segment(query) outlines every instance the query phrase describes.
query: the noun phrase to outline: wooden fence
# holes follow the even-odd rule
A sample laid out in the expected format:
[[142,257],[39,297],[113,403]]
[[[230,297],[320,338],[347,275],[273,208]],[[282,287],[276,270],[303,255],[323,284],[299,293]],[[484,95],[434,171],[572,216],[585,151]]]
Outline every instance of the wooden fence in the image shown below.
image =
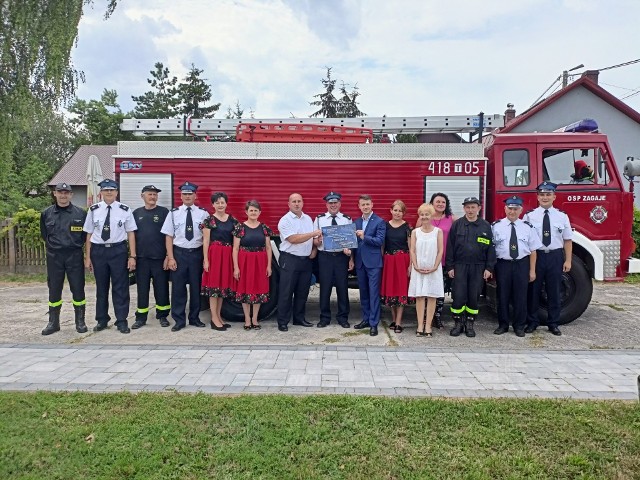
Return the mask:
[[0,222],[0,255],[0,272],[5,273],[42,273],[46,272],[46,254],[44,244],[37,247],[30,247],[25,245],[23,240],[19,238],[15,227],[10,229],[5,232],[5,228],[9,225],[9,220],[4,220]]

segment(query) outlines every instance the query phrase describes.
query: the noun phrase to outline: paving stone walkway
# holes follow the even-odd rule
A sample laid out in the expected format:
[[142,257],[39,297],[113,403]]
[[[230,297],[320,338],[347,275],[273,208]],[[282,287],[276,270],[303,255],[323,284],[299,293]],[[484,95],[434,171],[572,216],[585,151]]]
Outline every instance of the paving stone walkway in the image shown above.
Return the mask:
[[158,391],[203,392],[215,394],[253,394],[264,393],[313,394],[317,393],[425,397],[515,397],[638,400],[637,378],[640,373],[640,350],[624,350],[554,351],[429,349],[341,346],[236,346],[205,348],[201,346],[67,345],[0,345],[0,391],[29,390],[110,392],[117,391]]

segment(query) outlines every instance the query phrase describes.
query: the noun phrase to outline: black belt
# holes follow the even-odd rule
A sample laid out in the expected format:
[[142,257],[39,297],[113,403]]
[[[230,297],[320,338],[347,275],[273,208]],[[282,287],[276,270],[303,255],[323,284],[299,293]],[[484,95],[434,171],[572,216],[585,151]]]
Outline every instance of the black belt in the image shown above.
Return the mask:
[[498,258],[498,261],[503,262],[509,263],[513,263],[518,262],[529,258],[527,256],[520,259],[506,259]]
[[94,247],[98,247],[109,248],[117,246],[124,245],[128,242],[124,241],[121,241],[123,242],[114,243],[110,243],[102,244],[92,243],[92,248]]
[[202,252],[202,247],[187,248],[176,246],[174,244],[174,250],[177,250],[181,252],[190,253],[198,251]]
[[280,254],[282,255],[286,255],[299,259],[307,259],[310,257],[306,256],[302,256],[293,254],[287,252],[281,251]]
[[542,253],[548,254],[551,253],[561,250],[564,250],[561,248],[557,248],[559,249],[538,249],[537,252]]
[[341,251],[337,252],[333,252],[321,251],[319,249],[318,253],[325,254],[325,255],[338,256],[343,255],[347,256]]

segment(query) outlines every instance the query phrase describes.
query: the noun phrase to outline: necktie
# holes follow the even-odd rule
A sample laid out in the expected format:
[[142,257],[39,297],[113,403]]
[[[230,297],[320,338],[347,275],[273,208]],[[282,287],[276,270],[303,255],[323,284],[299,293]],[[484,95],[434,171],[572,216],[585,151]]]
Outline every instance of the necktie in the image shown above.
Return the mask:
[[518,249],[517,237],[515,225],[512,221],[511,225],[510,248],[510,254],[511,258],[515,260],[517,259],[519,254]]
[[187,207],[186,228],[185,232],[185,236],[186,240],[190,241],[194,238],[193,225],[193,221],[191,211],[191,207]]
[[543,245],[548,247],[550,245],[551,241],[551,231],[549,214],[548,210],[545,209],[543,221],[543,234],[542,241]]
[[111,207],[109,204],[107,207],[107,215],[104,222],[103,227],[101,234],[101,236],[102,240],[106,242],[109,240],[110,236],[110,213]]
[[336,218],[336,215],[331,215],[332,219],[331,224],[333,226],[338,225]]

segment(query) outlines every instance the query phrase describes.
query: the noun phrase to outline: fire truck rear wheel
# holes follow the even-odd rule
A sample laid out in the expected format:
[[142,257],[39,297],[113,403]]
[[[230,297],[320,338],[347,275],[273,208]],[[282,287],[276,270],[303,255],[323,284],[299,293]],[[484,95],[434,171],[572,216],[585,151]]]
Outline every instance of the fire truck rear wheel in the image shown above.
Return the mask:
[[[261,305],[258,317],[261,320],[267,319],[276,312],[279,288],[279,268],[275,259],[272,259],[272,274],[270,278],[270,292],[269,301]],[[221,315],[224,320],[231,322],[244,322],[244,316],[241,303],[226,299],[223,303]]]
[[[593,286],[591,277],[583,261],[574,254],[572,257],[572,267],[570,272],[563,274],[561,293],[561,311],[559,323],[562,325],[570,323],[581,316],[587,308],[592,298]],[[547,298],[543,291],[540,301],[540,323],[545,326],[547,322]]]

